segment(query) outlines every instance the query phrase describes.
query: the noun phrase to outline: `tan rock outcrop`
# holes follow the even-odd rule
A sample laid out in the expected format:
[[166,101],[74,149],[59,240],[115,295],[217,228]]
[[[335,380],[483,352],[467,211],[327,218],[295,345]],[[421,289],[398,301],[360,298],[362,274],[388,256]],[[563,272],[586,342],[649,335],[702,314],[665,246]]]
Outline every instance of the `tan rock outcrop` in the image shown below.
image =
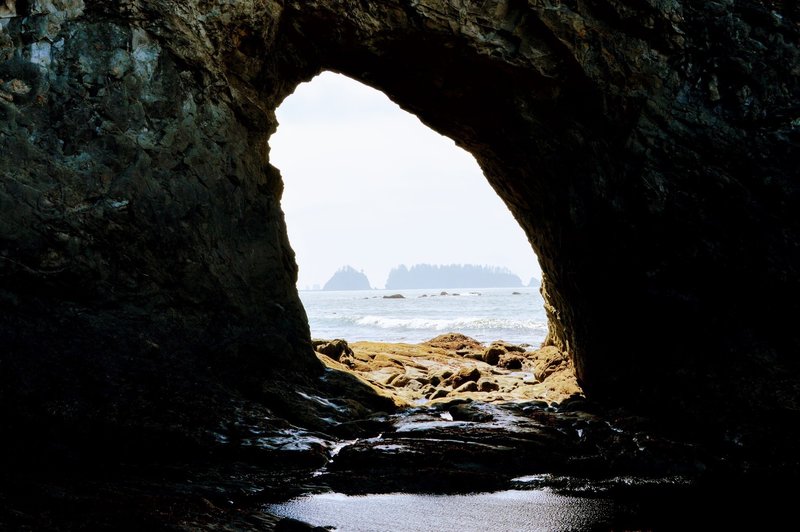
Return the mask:
[[[524,352],[517,346],[510,347],[520,361],[521,368],[512,370],[490,365],[482,361],[462,356],[458,352],[463,345],[481,345],[472,339],[461,335],[456,342],[444,341],[451,349],[433,346],[442,343],[441,337],[421,344],[395,344],[371,342],[356,342],[346,347],[353,352],[355,363],[341,364],[327,356],[320,356],[320,360],[329,367],[353,374],[382,394],[393,399],[399,406],[420,404],[429,401],[464,398],[491,402],[539,400],[557,402],[582,392],[575,379],[574,369],[565,354],[551,347],[531,352]],[[539,381],[534,375],[538,371],[544,376]],[[329,345],[321,341],[319,345]],[[547,368],[546,374],[541,368]]]

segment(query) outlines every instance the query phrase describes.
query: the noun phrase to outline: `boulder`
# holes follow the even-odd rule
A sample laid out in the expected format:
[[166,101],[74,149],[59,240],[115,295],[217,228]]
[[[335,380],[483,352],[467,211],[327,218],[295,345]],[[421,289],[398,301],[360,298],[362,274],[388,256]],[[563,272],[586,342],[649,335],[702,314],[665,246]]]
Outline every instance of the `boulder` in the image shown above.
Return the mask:
[[483,349],[482,344],[476,340],[463,334],[450,332],[438,336],[423,343],[423,345],[454,351],[458,354],[463,355],[475,350]]
[[483,359],[487,364],[494,365],[498,365],[501,357],[509,353],[524,353],[525,351],[524,347],[512,344],[502,341],[495,341],[486,348],[483,354]]
[[503,341],[495,341],[491,345],[503,348],[506,352],[513,353],[523,353],[526,351],[525,347],[519,345],[513,344]]
[[345,340],[341,339],[336,339],[332,340],[312,340],[312,344],[317,352],[325,355],[334,360],[339,361],[344,356],[352,357],[354,353]]
[[432,400],[439,399],[448,396],[449,392],[449,390],[448,390],[440,388],[432,392],[432,393],[429,398]]
[[453,375],[453,371],[450,369],[439,369],[437,370],[432,370],[429,374],[429,380],[432,385],[437,386],[442,383],[448,380]]
[[489,392],[496,391],[500,389],[500,387],[497,382],[485,378],[478,381],[478,387],[481,392]]
[[479,390],[478,385],[476,381],[468,381],[453,389],[453,393],[471,392],[475,392]]
[[499,367],[511,370],[517,370],[522,369],[525,359],[519,355],[504,354],[500,358],[497,364]]
[[481,371],[474,367],[472,368],[463,368],[453,375],[447,380],[447,383],[454,388],[458,388],[463,384],[469,381],[477,382],[481,377]]
[[559,371],[571,371],[571,362],[568,354],[553,346],[548,346],[531,353],[529,359],[533,366],[534,374],[537,380],[541,382],[553,374]]
[[507,352],[504,347],[500,346],[491,345],[484,351],[482,359],[488,364],[493,365],[497,365],[499,361],[501,356],[506,354]]

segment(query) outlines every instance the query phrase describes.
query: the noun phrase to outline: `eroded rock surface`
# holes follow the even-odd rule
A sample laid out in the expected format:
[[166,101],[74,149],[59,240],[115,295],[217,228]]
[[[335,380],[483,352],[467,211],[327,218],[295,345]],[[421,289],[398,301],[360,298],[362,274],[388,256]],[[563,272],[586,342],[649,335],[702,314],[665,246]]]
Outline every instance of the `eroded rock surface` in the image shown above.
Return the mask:
[[[354,375],[402,407],[447,402],[455,399],[485,402],[541,401],[545,403],[560,402],[583,393],[576,381],[574,369],[567,354],[551,346],[533,351],[503,342],[496,342],[487,347],[464,335],[449,333],[420,344],[396,344],[373,342],[356,342],[349,346],[344,340],[315,341],[320,360],[330,368]],[[495,357],[487,357],[487,353],[503,353]]]

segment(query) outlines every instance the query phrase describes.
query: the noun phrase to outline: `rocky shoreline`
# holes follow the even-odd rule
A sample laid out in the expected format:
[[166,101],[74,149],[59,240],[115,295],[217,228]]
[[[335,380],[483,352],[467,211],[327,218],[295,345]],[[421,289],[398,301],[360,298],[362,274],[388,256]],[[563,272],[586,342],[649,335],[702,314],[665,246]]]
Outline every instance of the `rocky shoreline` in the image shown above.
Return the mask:
[[[687,526],[686,516],[676,508],[692,513],[695,526],[723,526],[754,522],[760,526],[780,522],[788,507],[781,492],[753,493],[752,485],[772,485],[797,477],[799,469],[790,452],[781,472],[774,468],[774,457],[742,450],[740,443],[704,439],[701,433],[677,433],[656,422],[620,408],[609,408],[586,399],[578,383],[570,356],[552,346],[537,348],[498,341],[485,345],[460,333],[448,333],[418,344],[311,340],[319,359],[333,373],[350,375],[393,402],[397,409],[392,413],[376,412],[363,419],[340,424],[332,431],[338,438],[326,456],[327,462],[311,474],[312,480],[290,494],[283,492],[269,502],[282,502],[294,496],[331,492],[351,496],[400,493],[441,494],[467,494],[521,490],[542,490],[565,495],[623,501],[629,509],[614,518],[613,527],[625,529],[680,528]],[[728,513],[725,504],[758,504],[771,515],[754,512]],[[286,518],[275,525],[282,530],[322,530]]]
[[381,395],[391,398],[399,409],[393,414],[379,414],[340,428],[339,435],[347,440],[318,473],[317,480],[342,493],[357,494],[401,491],[447,493],[506,489],[520,486],[512,479],[527,475],[540,475],[531,485],[549,485],[548,475],[610,479],[628,475],[664,478],[688,478],[701,472],[713,458],[693,444],[675,441],[655,432],[648,422],[623,411],[605,410],[585,399],[575,378],[572,364],[567,355],[551,347],[536,349],[498,341],[485,346],[463,334],[449,333],[419,344],[393,344],[372,342],[314,341],[319,358],[329,369],[354,375]]
[[[665,493],[681,499],[709,480],[734,477],[739,481],[759,473],[758,461],[733,460],[729,450],[664,432],[659,425],[623,410],[606,408],[585,399],[576,383],[569,360],[550,348],[534,350],[500,342],[484,346],[464,335],[448,334],[420,344],[348,343],[342,340],[314,341],[318,357],[327,367],[319,378],[318,389],[329,388],[325,397],[303,389],[282,392],[295,397],[293,420],[269,410],[241,414],[239,421],[219,428],[214,444],[194,453],[186,446],[182,457],[139,461],[122,459],[110,466],[85,463],[18,463],[3,470],[11,490],[0,492],[0,527],[57,530],[124,527],[181,530],[258,529],[267,530],[310,530],[311,526],[269,513],[269,505],[307,494],[333,492],[351,495],[390,493],[428,493],[447,494],[542,489],[585,497],[649,497]],[[648,528],[653,516],[627,516],[622,525]],[[380,395],[366,402],[370,388]]]
[[382,395],[391,398],[398,407],[417,406],[461,399],[486,402],[529,401],[560,402],[572,396],[582,396],[582,391],[576,380],[573,366],[568,354],[552,346],[533,349],[527,345],[515,345],[502,341],[496,341],[487,346],[460,333],[448,333],[419,344],[368,342],[357,342],[350,345],[344,340],[312,340],[320,361],[328,367],[356,376]]

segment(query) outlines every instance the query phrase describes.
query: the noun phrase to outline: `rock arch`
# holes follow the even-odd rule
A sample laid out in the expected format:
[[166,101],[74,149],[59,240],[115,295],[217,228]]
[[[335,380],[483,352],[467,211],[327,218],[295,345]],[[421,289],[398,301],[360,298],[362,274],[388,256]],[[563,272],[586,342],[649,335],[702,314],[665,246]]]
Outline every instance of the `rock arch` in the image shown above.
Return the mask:
[[[502,1],[392,3],[382,8],[327,6],[286,10],[292,23],[284,49],[312,64],[334,69],[373,85],[475,155],[493,187],[511,208],[542,260],[550,312],[551,341],[573,353],[581,383],[596,398],[662,412],[712,408],[759,409],[795,405],[785,380],[794,364],[791,345],[798,345],[783,309],[796,309],[796,283],[791,280],[797,256],[790,205],[791,153],[797,154],[797,127],[789,118],[788,80],[798,81],[785,67],[798,64],[796,24],[784,26],[795,14],[776,6],[733,3],[719,11],[678,4],[624,7],[610,3],[584,4]],[[781,42],[779,35],[795,35],[761,57],[735,35],[737,29],[757,40]]]
[[[0,141],[3,153],[0,194],[0,295],[9,310],[0,320],[0,337],[7,346],[3,404],[20,404],[33,394],[43,406],[61,401],[56,390],[78,405],[94,401],[70,382],[149,385],[157,368],[173,368],[169,392],[181,398],[192,390],[232,386],[248,397],[264,397],[264,382],[306,382],[319,369],[310,352],[307,324],[293,285],[296,270],[279,206],[282,180],[267,158],[276,105],[300,83],[324,69],[341,72],[376,88],[475,155],[490,182],[522,225],[542,262],[552,342],[572,352],[583,387],[594,398],[652,414],[702,415],[722,410],[724,424],[797,409],[798,287],[797,157],[798,153],[798,12],[778,2],[596,2],[496,0],[287,1],[85,2],[30,1],[25,13],[4,19],[0,36]],[[36,374],[30,393],[16,383]]]

